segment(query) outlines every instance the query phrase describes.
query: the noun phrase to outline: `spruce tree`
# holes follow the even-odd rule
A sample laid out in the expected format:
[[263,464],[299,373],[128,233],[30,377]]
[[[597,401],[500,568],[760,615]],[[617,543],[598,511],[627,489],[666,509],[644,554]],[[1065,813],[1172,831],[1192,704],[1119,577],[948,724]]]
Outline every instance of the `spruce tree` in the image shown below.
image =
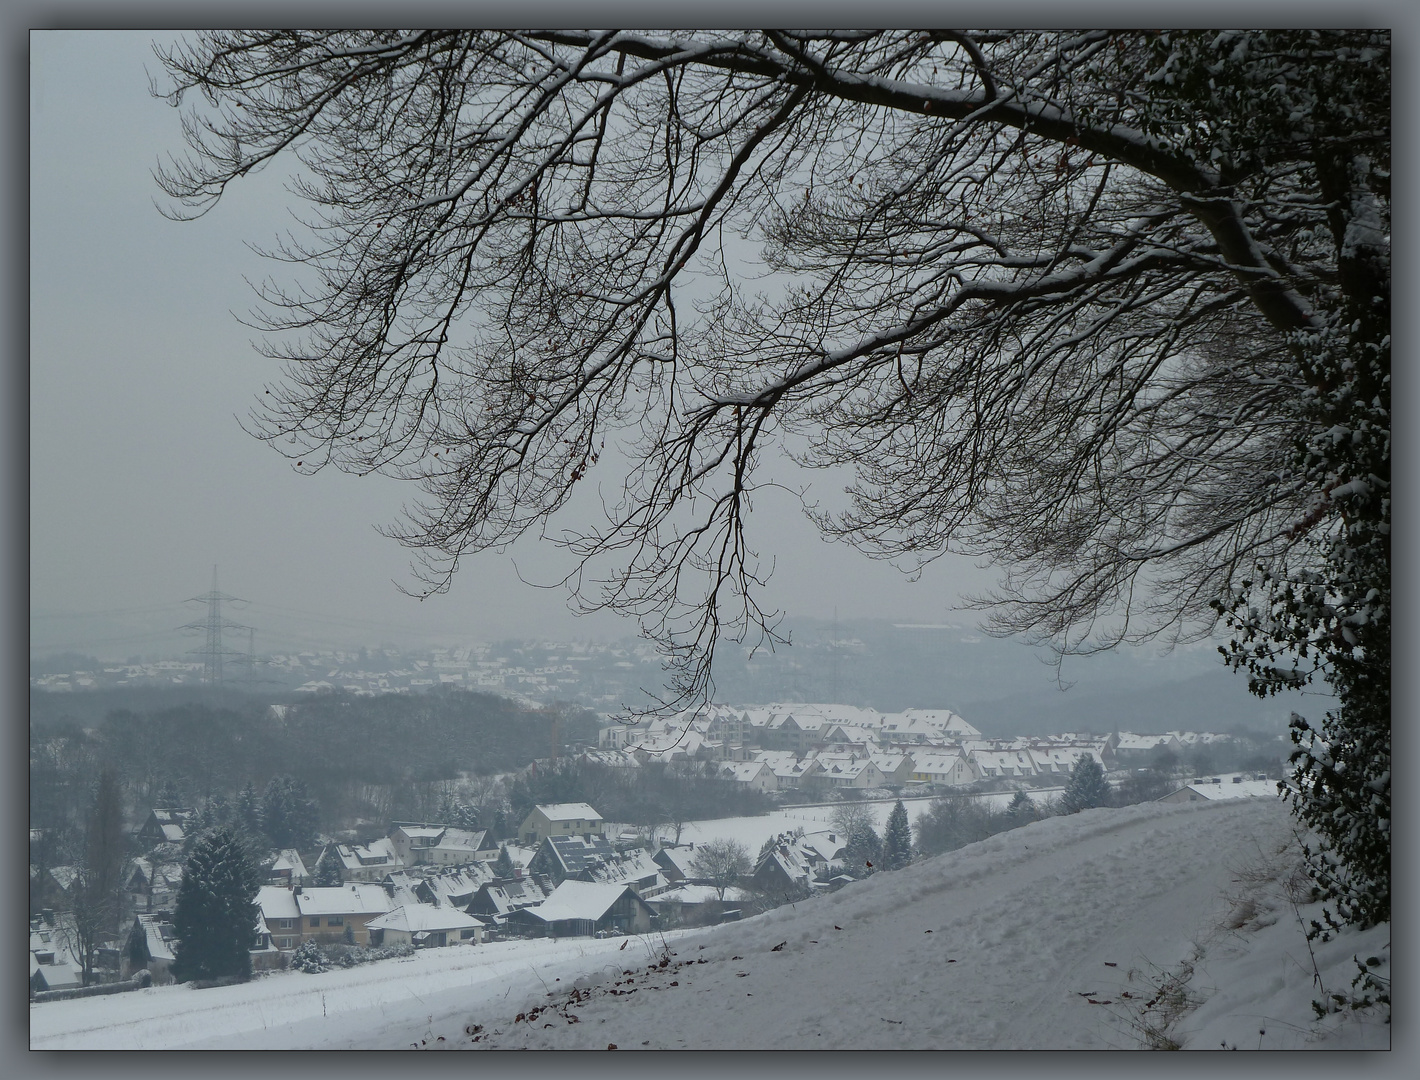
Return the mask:
[[515,867],[505,844],[500,849],[499,854],[494,864],[494,870],[497,876],[501,878],[513,877]]
[[314,872],[314,885],[319,886],[338,886],[343,884],[342,864],[335,845],[331,844],[326,847],[317,861]]
[[1037,812],[1036,804],[1025,791],[1017,790],[1005,812],[1011,820],[1013,827],[1024,824],[1035,819]]
[[1070,781],[1061,797],[1061,803],[1065,813],[1075,813],[1085,809],[1109,805],[1111,797],[1111,790],[1101,765],[1093,756],[1080,754],[1072,771]]
[[847,872],[856,877],[868,876],[883,866],[883,841],[870,825],[863,824],[855,826],[849,834],[844,850],[844,858]]
[[888,818],[883,844],[883,864],[885,869],[896,870],[906,866],[912,861],[912,835],[905,804],[899,799],[895,804]]
[[267,786],[261,808],[262,829],[277,848],[308,848],[314,841],[319,819],[319,811],[316,802],[309,798],[304,782],[289,776],[273,777]]
[[241,843],[230,829],[221,827],[199,837],[184,867],[184,876],[175,907],[172,925],[178,939],[171,971],[178,982],[233,977],[244,980],[252,973],[250,955],[259,908],[255,902],[259,886],[258,875]]
[[260,799],[252,782],[248,781],[239,794],[236,806],[236,822],[238,827],[250,837],[257,837],[261,831],[261,804]]

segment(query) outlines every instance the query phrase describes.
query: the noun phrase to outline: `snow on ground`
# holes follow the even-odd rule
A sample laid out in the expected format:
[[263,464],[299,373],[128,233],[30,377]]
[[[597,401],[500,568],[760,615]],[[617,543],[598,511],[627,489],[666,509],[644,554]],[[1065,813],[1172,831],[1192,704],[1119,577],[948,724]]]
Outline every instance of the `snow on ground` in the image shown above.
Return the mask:
[[[1376,1048],[1389,1046],[1389,1027],[1351,1014],[1313,1021],[1314,970],[1296,913],[1279,898],[1280,856],[1293,824],[1280,802],[1249,801],[1100,809],[1040,822],[737,924],[644,938],[522,942],[433,950],[409,958],[319,975],[282,973],[241,986],[197,991],[179,987],[31,1006],[31,1047],[378,1048],[678,1048],[937,1049],[1132,1048],[1140,1046],[1157,975],[1191,960],[1193,975],[1184,990],[1198,1004],[1170,1029],[1185,1047]],[[1348,989],[1353,954],[1389,956],[1387,927],[1316,948],[1325,989]]]
[[274,972],[244,984],[199,990],[172,985],[101,997],[43,1003],[30,1008],[30,1045],[32,1049],[162,1049],[213,1043],[238,1048],[274,1048],[306,1045],[288,1040],[291,1027],[305,1024],[311,1038],[331,1037],[338,1046],[360,1045],[361,1032],[370,1024],[412,1033],[405,1043],[417,1041],[430,1014],[427,1003],[476,1001],[496,1010],[510,994],[527,993],[518,980],[537,986],[538,974],[554,987],[558,976],[548,968],[559,963],[583,972],[612,959],[645,961],[653,945],[640,939],[567,938],[514,941],[423,950],[413,955],[315,974]]
[[[782,808],[766,815],[717,819],[687,823],[680,833],[681,844],[693,843],[699,845],[709,840],[727,838],[739,841],[755,855],[766,840],[780,833],[802,828],[809,833],[831,828],[831,818],[836,804]],[[883,833],[895,799],[883,799],[860,803],[872,810],[878,832]],[[1013,791],[971,796],[999,809],[1004,809],[1014,797]],[[933,800],[925,797],[903,799],[910,821],[915,822],[918,815],[925,811]],[[1052,788],[1028,792],[1039,803],[1054,797],[1063,789]],[[667,842],[674,837],[663,829],[659,835]]]

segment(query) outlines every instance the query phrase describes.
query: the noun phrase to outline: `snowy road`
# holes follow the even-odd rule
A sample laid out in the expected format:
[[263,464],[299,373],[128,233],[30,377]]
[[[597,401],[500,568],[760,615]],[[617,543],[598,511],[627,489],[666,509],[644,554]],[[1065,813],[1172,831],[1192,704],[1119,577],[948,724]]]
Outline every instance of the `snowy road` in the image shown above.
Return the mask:
[[[31,1007],[32,1047],[348,1047],[471,1046],[466,1025],[484,1025],[480,1046],[623,1048],[1125,1048],[1139,1045],[1116,1007],[1089,1004],[1147,990],[1142,975],[1177,963],[1221,919],[1236,870],[1274,852],[1291,832],[1285,808],[1269,799],[1177,806],[1153,804],[1054,818],[743,923],[666,937],[675,955],[669,969],[648,974],[659,940],[532,942],[438,950],[400,961],[314,976],[288,972],[236,987],[199,991],[178,987]],[[516,1023],[516,1014],[562,1000],[579,975],[582,987],[599,987],[572,1008]],[[638,977],[612,996],[610,984],[632,969]]]

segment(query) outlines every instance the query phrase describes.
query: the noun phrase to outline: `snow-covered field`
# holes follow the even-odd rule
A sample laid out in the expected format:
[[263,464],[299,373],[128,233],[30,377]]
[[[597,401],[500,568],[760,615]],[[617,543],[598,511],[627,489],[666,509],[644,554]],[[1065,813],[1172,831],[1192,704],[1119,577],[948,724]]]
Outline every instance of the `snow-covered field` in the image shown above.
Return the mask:
[[[784,808],[765,815],[716,819],[688,823],[682,828],[680,839],[682,844],[693,843],[697,845],[712,839],[727,838],[736,840],[745,845],[753,856],[767,838],[802,827],[806,833],[829,829],[834,805]],[[882,834],[895,800],[886,799],[863,802],[874,813],[877,831]],[[1004,809],[1014,797],[1013,791],[973,796],[997,809]],[[910,821],[915,822],[916,818],[930,806],[932,798],[909,798],[904,800]],[[1063,789],[1052,788],[1029,792],[1039,803],[1054,797]],[[673,832],[663,827],[658,834],[665,843],[674,840]]]
[[1192,1009],[1182,1013],[1170,1036],[1189,1048],[1384,1048],[1391,1030],[1363,1014],[1314,1019],[1315,975],[1327,990],[1348,990],[1354,955],[1379,955],[1389,977],[1389,926],[1317,946],[1315,969],[1298,919],[1275,880],[1293,824],[1280,803],[1250,799],[1234,803],[1152,804],[1053,818],[738,924],[647,938],[523,942],[452,948],[321,975],[278,973],[241,986],[204,990],[173,987],[30,1007],[32,1048],[607,1048],[1007,1049],[1139,1047],[1159,974],[1192,960]]

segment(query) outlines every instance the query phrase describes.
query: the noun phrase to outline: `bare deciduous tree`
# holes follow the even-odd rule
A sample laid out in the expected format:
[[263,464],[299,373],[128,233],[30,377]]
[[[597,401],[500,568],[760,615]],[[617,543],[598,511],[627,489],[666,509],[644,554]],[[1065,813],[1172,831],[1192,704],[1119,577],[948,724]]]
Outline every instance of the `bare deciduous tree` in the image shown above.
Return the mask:
[[[555,532],[590,573],[568,579],[580,604],[632,613],[668,656],[671,710],[706,697],[716,641],[776,635],[746,517],[773,448],[812,468],[845,467],[856,473],[846,510],[815,515],[824,532],[911,567],[951,551],[996,559],[1009,573],[992,613],[996,630],[1025,632],[1066,651],[1207,631],[1223,616],[1245,635],[1233,653],[1265,689],[1304,679],[1315,655],[1358,686],[1389,643],[1389,35],[1382,31],[1205,33],[872,31],[209,32],[164,54],[171,101],[198,100],[183,116],[191,154],[161,171],[177,216],[205,212],[232,181],[286,153],[299,160],[294,186],[313,216],[271,253],[296,265],[294,284],[266,286],[260,316],[287,377],[264,394],[253,428],[305,470],[381,471],[416,482],[425,493],[391,534],[421,554],[417,590],[444,589],[463,558],[546,526],[603,458],[626,462],[603,522]],[[1388,737],[1357,751],[1374,777],[1388,782]],[[1389,697],[1356,699],[1372,732],[1388,726]],[[1302,656],[1302,669],[1278,676],[1271,645]]]
[[723,902],[726,890],[739,884],[754,869],[748,849],[741,842],[727,838],[718,838],[706,842],[697,849],[690,866],[694,874],[706,880],[717,889],[717,899]]
[[98,953],[104,943],[118,935],[123,901],[123,871],[127,862],[120,786],[112,770],[104,767],[99,774],[86,823],[84,857],[72,888],[72,919],[75,953],[81,964],[83,986],[93,982]]
[[[1378,168],[1341,169],[1338,206],[1315,159],[1356,162],[1389,140],[1384,116],[1356,116],[1342,146],[1316,123],[1241,147],[1170,100],[1169,46],[1143,34],[440,32],[307,32],[212,32],[165,54],[174,103],[196,91],[208,104],[184,115],[192,155],[161,174],[181,213],[205,211],[231,182],[289,149],[301,160],[295,190],[315,209],[310,229],[272,252],[305,268],[296,287],[267,286],[262,316],[289,375],[264,395],[256,429],[305,470],[385,471],[417,481],[427,493],[395,536],[422,552],[425,588],[444,588],[463,555],[508,543],[564,505],[614,434],[631,432],[625,487],[603,526],[559,537],[582,557],[616,556],[620,570],[580,600],[637,614],[669,652],[682,697],[702,691],[716,637],[774,626],[754,600],[761,573],[744,526],[762,452],[776,442],[810,466],[849,465],[858,473],[850,509],[819,524],[876,554],[925,561],[948,549],[1003,559],[1013,570],[999,624],[1088,648],[1096,615],[1123,614],[1102,642],[1200,619],[1239,571],[1289,552],[1318,491],[1287,467],[1291,445],[1307,434],[1306,381],[1285,337],[1323,325],[1346,223],[1380,207]],[[1364,92],[1363,34],[1317,42],[1306,62],[1340,64]],[[777,286],[772,295],[748,292],[731,237],[755,240]]]

